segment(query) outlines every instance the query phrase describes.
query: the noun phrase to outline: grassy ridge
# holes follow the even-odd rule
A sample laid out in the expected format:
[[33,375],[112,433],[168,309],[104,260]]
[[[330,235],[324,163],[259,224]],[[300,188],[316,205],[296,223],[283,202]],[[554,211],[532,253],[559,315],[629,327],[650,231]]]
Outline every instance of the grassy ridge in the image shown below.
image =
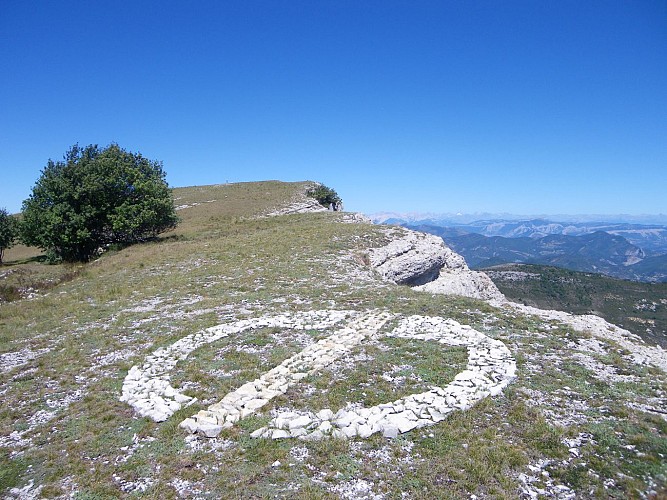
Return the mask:
[[[75,275],[29,299],[0,304],[0,390],[4,403],[0,409],[0,492],[33,483],[46,498],[74,493],[81,498],[105,498],[134,495],[150,498],[199,497],[222,498],[261,498],[268,497],[337,498],[367,492],[392,498],[459,498],[475,494],[481,497],[515,498],[523,485],[521,474],[532,474],[527,465],[542,464],[553,479],[585,495],[631,497],[653,489],[665,491],[667,424],[658,416],[641,408],[654,407],[666,385],[663,372],[632,364],[612,343],[603,343],[614,356],[594,355],[596,362],[608,365],[628,377],[626,382],[604,383],[573,357],[589,336],[559,326],[497,310],[480,301],[426,294],[382,282],[364,263],[364,250],[387,240],[379,226],[340,223],[344,215],[329,212],[256,219],[302,192],[305,184],[269,182],[176,189],[174,193],[183,223],[160,240],[111,252],[77,270]],[[436,426],[416,430],[390,441],[376,435],[366,440],[311,442],[251,439],[249,434],[268,420],[271,408],[337,408],[348,402],[369,405],[449,381],[467,362],[463,351],[433,343],[380,338],[363,344],[353,353],[272,402],[265,411],[243,421],[214,440],[190,439],[177,424],[301,349],[323,333],[265,329],[222,340],[197,350],[173,372],[172,382],[200,401],[160,424],[135,416],[131,408],[118,400],[124,375],[153,351],[201,329],[229,321],[266,314],[323,308],[366,310],[380,308],[396,313],[450,317],[504,341],[516,356],[520,376],[500,397],[488,398],[467,412],[457,412]],[[34,268],[37,274],[59,268],[8,255],[9,269]],[[566,441],[590,435],[573,457]],[[547,486],[547,477],[538,473],[534,484]]]

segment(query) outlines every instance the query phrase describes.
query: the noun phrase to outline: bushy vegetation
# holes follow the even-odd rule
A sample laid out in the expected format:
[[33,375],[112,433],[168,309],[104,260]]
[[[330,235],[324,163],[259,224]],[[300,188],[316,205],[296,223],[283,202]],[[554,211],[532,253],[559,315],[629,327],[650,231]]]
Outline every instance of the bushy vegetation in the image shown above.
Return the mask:
[[322,184],[318,184],[318,185],[311,187],[306,194],[315,199],[323,206],[329,208],[331,205],[335,211],[342,210],[342,200],[335,190]]
[[23,218],[21,236],[24,243],[45,249],[52,260],[77,261],[87,261],[101,248],[111,244],[129,244],[148,239],[176,226],[177,220],[171,192],[165,180],[165,173],[160,162],[147,159],[140,154],[123,150],[116,143],[103,148],[93,145],[82,148],[76,145],[67,152],[63,161],[55,162],[50,160],[33,188],[31,196],[23,204]]
[[18,229],[17,220],[8,213],[6,209],[0,209],[0,266],[3,261],[4,250],[12,247],[18,235]]
[[[647,342],[667,347],[667,283],[645,283],[618,279],[594,273],[585,273],[547,266],[516,264],[509,264],[485,269],[499,289],[510,299],[540,308],[562,310],[575,314],[595,314],[640,336]],[[525,279],[512,279],[512,272],[525,272]],[[509,272],[509,278],[504,278],[503,272]]]

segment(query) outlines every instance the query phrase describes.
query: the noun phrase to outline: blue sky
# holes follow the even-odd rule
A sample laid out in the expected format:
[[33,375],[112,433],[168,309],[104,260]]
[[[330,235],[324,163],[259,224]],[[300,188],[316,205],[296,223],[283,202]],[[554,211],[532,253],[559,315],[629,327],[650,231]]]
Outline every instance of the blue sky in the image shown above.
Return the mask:
[[106,145],[111,142],[163,162],[171,186],[182,186],[271,179],[320,181],[337,189],[348,209],[369,213],[378,211],[553,213],[667,213],[667,4],[664,0],[546,1],[262,1],[45,1],[2,0],[0,12],[0,206],[17,212],[49,158],[59,159],[73,143]]

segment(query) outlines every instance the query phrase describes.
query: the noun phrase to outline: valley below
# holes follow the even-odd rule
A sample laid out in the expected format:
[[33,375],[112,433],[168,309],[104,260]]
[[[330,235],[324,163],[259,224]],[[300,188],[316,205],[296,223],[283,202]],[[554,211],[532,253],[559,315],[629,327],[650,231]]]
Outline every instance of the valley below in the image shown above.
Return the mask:
[[482,269],[494,282],[505,296],[514,301],[544,309],[554,309],[566,311],[575,314],[597,314],[611,323],[618,325],[642,337],[646,342],[667,348],[667,283],[646,283],[612,278],[599,274],[578,272],[554,267],[524,264],[505,264]]

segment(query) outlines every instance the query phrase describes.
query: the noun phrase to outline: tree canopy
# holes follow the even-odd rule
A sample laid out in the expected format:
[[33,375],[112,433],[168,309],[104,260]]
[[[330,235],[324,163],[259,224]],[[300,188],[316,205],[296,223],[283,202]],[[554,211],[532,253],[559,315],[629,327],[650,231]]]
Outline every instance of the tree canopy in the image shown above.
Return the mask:
[[23,202],[23,221],[21,227],[21,238],[27,244],[37,246],[47,251],[48,257],[69,261],[87,261],[101,248],[110,244],[129,244],[147,239],[176,226],[178,219],[176,215],[171,192],[166,181],[161,162],[147,159],[140,154],[126,151],[113,143],[103,149],[95,144],[82,148],[75,144],[64,156],[64,161],[48,161],[33,189],[30,197]]
[[6,209],[2,208],[0,211],[0,264],[2,264],[4,252],[7,249],[12,247],[18,235],[18,225],[16,219],[8,213]]
[[335,190],[322,184],[317,184],[309,189],[306,193],[309,197],[316,199],[322,206],[329,208],[331,206],[335,210],[342,210],[342,200]]

